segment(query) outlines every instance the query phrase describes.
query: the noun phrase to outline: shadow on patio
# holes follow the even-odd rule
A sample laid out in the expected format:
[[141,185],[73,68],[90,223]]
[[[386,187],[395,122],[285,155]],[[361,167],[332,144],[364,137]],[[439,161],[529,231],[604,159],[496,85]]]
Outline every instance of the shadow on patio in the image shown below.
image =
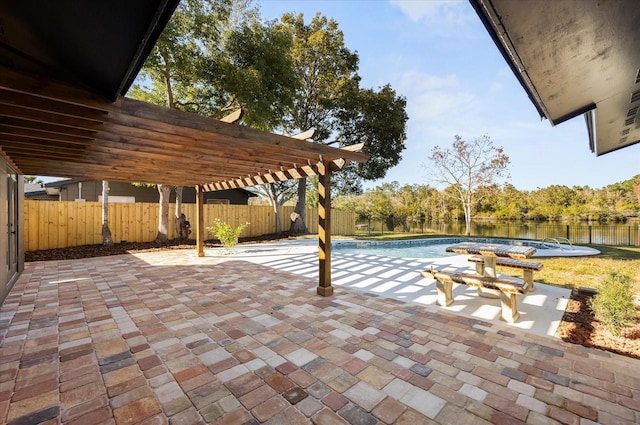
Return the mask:
[[0,310],[0,422],[15,424],[57,423],[74,424],[142,424],[249,423],[290,424],[547,423],[638,423],[640,419],[640,379],[629,372],[638,369],[638,361],[471,318],[340,287],[332,298],[316,297],[314,279],[232,258],[199,257],[191,250],[74,260],[30,263]]

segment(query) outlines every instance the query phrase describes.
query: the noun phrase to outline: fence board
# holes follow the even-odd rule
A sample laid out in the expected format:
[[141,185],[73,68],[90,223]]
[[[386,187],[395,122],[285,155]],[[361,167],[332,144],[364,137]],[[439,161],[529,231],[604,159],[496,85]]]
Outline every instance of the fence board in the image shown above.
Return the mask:
[[[101,220],[101,202],[72,202],[25,200],[25,225],[24,234],[25,250],[30,251],[102,243]],[[158,203],[109,203],[109,223],[112,234],[113,241],[144,242],[153,241],[157,235],[158,219]],[[247,222],[251,224],[244,229],[240,236],[245,237],[259,236],[276,232],[275,214],[271,206],[262,206],[206,204],[204,208],[205,227],[211,227],[216,217],[234,227]],[[332,230],[335,235],[351,235],[355,233],[355,215],[350,212],[333,210],[332,215]],[[308,229],[311,233],[317,233],[318,223],[318,215],[316,209],[307,209],[306,214]],[[175,204],[170,204],[168,235],[170,239],[178,237],[175,225]],[[283,231],[290,228],[290,215],[295,207],[281,207],[280,219]],[[192,222],[192,230],[195,231],[196,204],[183,204],[182,210],[188,220]],[[205,239],[213,239],[215,235],[205,230]]]

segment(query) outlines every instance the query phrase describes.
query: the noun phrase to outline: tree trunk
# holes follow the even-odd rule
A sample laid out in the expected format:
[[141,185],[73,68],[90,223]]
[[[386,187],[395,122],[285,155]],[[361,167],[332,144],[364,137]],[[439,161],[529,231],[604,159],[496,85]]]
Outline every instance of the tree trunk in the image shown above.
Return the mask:
[[270,202],[273,207],[275,218],[275,225],[276,233],[279,234],[282,232],[282,227],[280,217],[280,204],[278,194],[273,184],[267,184],[266,188],[269,195],[268,198]]
[[101,220],[102,224],[102,228],[103,246],[110,246],[114,245],[114,244],[108,222],[108,202],[109,182],[102,180],[102,213]]
[[159,214],[158,233],[156,237],[155,242],[161,244],[167,244],[168,240],[169,201],[170,196],[171,186],[167,185],[159,185],[157,186],[160,198],[159,201]]
[[298,198],[295,209],[295,213],[292,214],[291,221],[292,221],[290,229],[291,234],[305,234],[310,233],[306,227],[306,182],[306,178],[302,178],[298,180]]
[[464,203],[463,206],[465,217],[465,232],[466,236],[470,236],[471,234],[471,223],[472,219],[471,214],[471,205],[468,203]]
[[183,240],[187,240],[189,238],[189,234],[191,233],[186,216],[183,214],[181,209],[183,192],[183,186],[177,186],[175,190],[176,190],[176,199],[175,204],[176,204],[174,221],[177,235],[179,239]]
[[276,202],[273,207],[274,209],[275,216],[276,234],[278,234],[282,233],[282,227],[280,217],[280,207]]

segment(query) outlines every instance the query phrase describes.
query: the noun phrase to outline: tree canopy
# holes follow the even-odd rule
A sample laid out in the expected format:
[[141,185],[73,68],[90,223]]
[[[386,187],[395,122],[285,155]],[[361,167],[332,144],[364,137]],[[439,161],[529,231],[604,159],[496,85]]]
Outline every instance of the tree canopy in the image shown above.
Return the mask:
[[[285,132],[292,133],[314,128],[315,132],[313,140],[320,143],[337,143],[341,146],[363,142],[370,159],[366,164],[354,166],[338,174],[339,186],[343,191],[361,192],[361,179],[383,178],[389,168],[399,163],[404,144],[406,121],[406,101],[387,85],[377,91],[360,87],[360,77],[357,72],[359,60],[357,53],[351,51],[344,45],[344,37],[336,21],[325,17],[318,13],[307,23],[302,15],[285,14],[281,19],[281,23],[289,28],[293,37],[292,58],[295,73],[299,82],[293,104],[284,118],[283,125]],[[306,200],[306,179],[300,179],[296,211],[302,218],[291,226],[295,234],[305,232],[304,211]]]
[[[399,163],[404,145],[406,120],[406,101],[388,85],[377,90],[361,87],[358,72],[358,55],[346,46],[337,22],[318,13],[307,23],[302,15],[284,14],[279,21],[263,22],[251,0],[186,0],[181,2],[150,55],[129,95],[143,100],[218,118],[237,108],[244,110],[243,124],[285,134],[295,134],[312,128],[316,130],[312,140],[319,143],[345,145],[362,142],[371,159],[367,164],[353,165],[337,183],[341,191],[361,192],[361,179],[383,178],[389,168]],[[304,207],[306,199],[306,179],[301,179],[298,188],[298,211],[303,219],[298,224],[304,233]],[[290,183],[278,186],[277,190],[288,191]],[[283,198],[272,192],[273,198]]]
[[[570,221],[625,222],[628,218],[640,216],[640,174],[627,180],[596,189],[585,186],[568,187],[561,185],[555,185],[530,191],[520,191],[511,184],[507,184],[485,195],[474,209],[473,219],[491,219],[516,221]],[[394,227],[405,230],[419,223],[423,216],[426,221],[454,221],[465,218],[460,199],[445,194],[452,191],[451,185],[440,191],[428,185],[401,185],[396,182],[382,184],[359,195],[346,195],[335,198],[335,208],[356,212],[359,221],[364,222],[371,218],[376,221],[386,221],[392,214]],[[561,205],[556,205],[559,199]]]

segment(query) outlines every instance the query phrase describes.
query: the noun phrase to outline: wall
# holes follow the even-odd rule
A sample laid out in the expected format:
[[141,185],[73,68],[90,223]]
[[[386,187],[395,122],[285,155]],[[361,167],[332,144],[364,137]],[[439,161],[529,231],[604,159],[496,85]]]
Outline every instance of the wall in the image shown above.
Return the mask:
[[[101,202],[70,202],[25,200],[25,230],[24,234],[25,250],[30,251],[102,243],[101,224]],[[114,242],[126,241],[131,242],[144,242],[153,241],[157,235],[158,221],[158,203],[137,203],[133,204],[109,203],[109,224]],[[257,236],[275,233],[275,214],[271,206],[225,205],[209,205],[204,205],[204,226],[212,226],[216,217],[234,226],[249,222],[249,226],[243,230],[241,237]],[[355,215],[351,212],[332,210],[332,233],[336,235],[353,235],[355,231]],[[317,233],[318,223],[318,215],[316,209],[307,209],[307,225],[310,233]],[[290,214],[295,210],[293,206],[281,207],[280,221],[283,229],[290,229]],[[192,225],[192,229],[195,233],[196,204],[183,204],[183,211]],[[170,203],[169,238],[173,239],[177,236],[174,223],[175,205]],[[205,231],[205,239],[214,239],[213,235]]]

